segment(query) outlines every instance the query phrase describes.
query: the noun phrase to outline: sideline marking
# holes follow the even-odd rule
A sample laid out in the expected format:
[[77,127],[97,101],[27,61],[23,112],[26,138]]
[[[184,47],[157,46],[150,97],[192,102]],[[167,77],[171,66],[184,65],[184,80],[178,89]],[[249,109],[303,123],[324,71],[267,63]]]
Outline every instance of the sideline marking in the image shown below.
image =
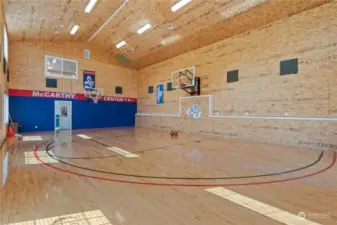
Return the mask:
[[258,213],[269,218],[285,224],[294,225],[321,225],[321,224],[308,220],[302,217],[277,208],[256,200],[245,196],[227,189],[220,187],[216,187],[214,188],[205,189],[205,191],[209,192],[230,201],[248,209]]

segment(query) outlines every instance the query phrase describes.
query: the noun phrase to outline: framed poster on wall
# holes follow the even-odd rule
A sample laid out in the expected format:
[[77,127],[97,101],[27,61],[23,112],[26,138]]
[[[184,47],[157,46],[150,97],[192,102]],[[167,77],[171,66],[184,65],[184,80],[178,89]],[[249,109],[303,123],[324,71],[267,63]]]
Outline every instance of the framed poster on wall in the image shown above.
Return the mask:
[[157,99],[156,97],[157,101],[157,104],[163,104],[164,100],[164,84],[158,84],[157,87],[156,95]]
[[83,71],[83,89],[86,90],[95,89],[95,72],[93,71]]

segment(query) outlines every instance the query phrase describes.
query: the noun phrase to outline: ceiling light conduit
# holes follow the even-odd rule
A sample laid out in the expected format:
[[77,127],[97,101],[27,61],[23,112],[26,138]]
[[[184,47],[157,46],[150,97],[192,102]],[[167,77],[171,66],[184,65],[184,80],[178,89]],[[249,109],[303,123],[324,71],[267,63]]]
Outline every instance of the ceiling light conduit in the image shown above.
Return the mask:
[[104,28],[117,13],[124,7],[129,0],[125,0],[121,6],[108,18],[105,22],[92,36],[88,41],[90,41]]

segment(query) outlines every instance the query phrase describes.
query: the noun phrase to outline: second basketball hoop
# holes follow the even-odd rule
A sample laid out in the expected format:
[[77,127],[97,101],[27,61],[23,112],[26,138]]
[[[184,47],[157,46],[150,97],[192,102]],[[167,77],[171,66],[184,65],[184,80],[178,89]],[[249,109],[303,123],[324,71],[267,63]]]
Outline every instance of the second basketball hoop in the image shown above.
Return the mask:
[[171,77],[172,84],[174,89],[179,89],[183,90],[191,95],[200,95],[200,77],[196,77],[195,66],[191,67],[172,72]]

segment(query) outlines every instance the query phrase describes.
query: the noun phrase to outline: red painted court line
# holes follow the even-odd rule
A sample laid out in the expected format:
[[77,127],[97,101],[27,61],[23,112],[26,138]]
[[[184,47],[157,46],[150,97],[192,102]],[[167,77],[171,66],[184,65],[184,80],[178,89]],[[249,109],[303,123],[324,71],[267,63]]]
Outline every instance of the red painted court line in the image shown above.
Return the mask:
[[35,147],[34,154],[35,158],[42,163],[47,166],[62,172],[83,177],[96,179],[99,180],[103,180],[113,182],[123,183],[130,184],[146,185],[157,186],[174,186],[179,187],[177,186],[184,187],[215,187],[215,186],[219,187],[242,186],[260,185],[267,184],[279,183],[297,180],[309,177],[315,176],[326,171],[336,164],[337,152],[334,152],[333,159],[329,166],[318,171],[314,173],[308,174],[302,176],[291,178],[276,180],[256,182],[237,183],[221,184],[181,184],[177,183],[175,184],[165,183],[147,182],[143,182],[123,180],[106,178],[102,177],[92,176],[75,172],[74,172],[56,167],[50,164],[43,161],[39,158],[37,154],[37,150],[43,145],[46,143],[42,143]]

